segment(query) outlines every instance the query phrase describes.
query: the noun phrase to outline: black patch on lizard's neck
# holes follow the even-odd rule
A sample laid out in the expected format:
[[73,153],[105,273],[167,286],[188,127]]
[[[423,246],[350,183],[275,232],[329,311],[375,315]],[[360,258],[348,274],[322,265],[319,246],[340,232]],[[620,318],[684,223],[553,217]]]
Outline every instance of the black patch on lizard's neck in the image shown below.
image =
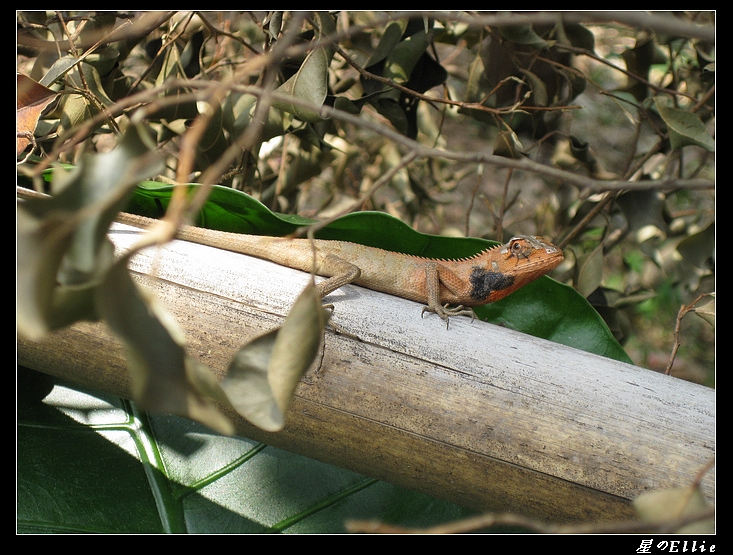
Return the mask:
[[479,300],[487,299],[493,291],[502,290],[512,286],[515,280],[514,277],[503,273],[489,271],[476,265],[473,269],[469,279],[471,284],[471,289],[470,293],[472,298]]

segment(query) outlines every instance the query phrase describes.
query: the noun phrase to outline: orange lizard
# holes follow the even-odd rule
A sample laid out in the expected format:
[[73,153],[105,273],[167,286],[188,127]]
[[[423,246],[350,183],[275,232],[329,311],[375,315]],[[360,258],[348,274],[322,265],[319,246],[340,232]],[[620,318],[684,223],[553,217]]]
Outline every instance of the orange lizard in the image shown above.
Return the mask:
[[[404,254],[342,241],[330,240],[289,239],[224,232],[184,225],[176,235],[180,239],[256,257],[328,278],[317,286],[321,299],[343,285],[352,283],[374,290],[426,304],[422,312],[432,312],[447,321],[450,316],[463,315],[476,317],[471,307],[497,301],[549,272],[560,264],[564,258],[561,249],[541,238],[530,236],[516,236],[505,244],[489,248],[470,257],[458,259],[434,259]],[[137,227],[147,228],[158,221],[122,212],[116,220]]]

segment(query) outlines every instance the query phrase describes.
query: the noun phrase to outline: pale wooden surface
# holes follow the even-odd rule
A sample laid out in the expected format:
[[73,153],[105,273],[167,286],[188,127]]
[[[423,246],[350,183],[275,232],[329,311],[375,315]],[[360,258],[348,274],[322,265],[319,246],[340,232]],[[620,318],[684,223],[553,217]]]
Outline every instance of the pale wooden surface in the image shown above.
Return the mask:
[[[240,434],[478,509],[516,512],[553,521],[616,519],[633,516],[627,501],[648,490],[689,484],[715,452],[715,390],[466,318],[452,318],[449,330],[435,314],[421,318],[419,304],[348,285],[327,298],[335,307],[320,366],[308,373],[299,387],[285,430],[277,434],[264,433],[240,419],[237,423]],[[279,324],[307,280],[307,275],[263,261],[199,245],[176,241],[163,249],[149,249],[133,259],[132,269],[174,313],[187,335],[191,353],[221,375],[237,346]],[[40,345],[19,341],[19,362],[116,394],[126,395],[123,352],[101,325],[81,324]],[[111,236],[118,247],[125,249],[141,231],[117,224]],[[714,502],[715,470],[702,483],[709,502]]]

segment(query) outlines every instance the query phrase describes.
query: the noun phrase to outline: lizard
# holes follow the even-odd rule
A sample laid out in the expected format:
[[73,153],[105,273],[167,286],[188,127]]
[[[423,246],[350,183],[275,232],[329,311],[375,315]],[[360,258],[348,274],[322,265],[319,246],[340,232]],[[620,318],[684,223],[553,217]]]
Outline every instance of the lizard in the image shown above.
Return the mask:
[[[176,238],[255,257],[327,278],[317,284],[317,293],[321,299],[344,285],[352,283],[363,287],[425,304],[422,313],[435,313],[447,323],[450,317],[461,315],[475,318],[474,307],[497,301],[556,268],[564,259],[562,250],[542,237],[524,235],[514,236],[505,244],[487,248],[470,257],[451,259],[436,259],[401,253],[339,240],[296,238],[281,238],[211,230],[188,225],[179,227]],[[160,221],[123,212],[116,218],[118,222],[145,229]]]

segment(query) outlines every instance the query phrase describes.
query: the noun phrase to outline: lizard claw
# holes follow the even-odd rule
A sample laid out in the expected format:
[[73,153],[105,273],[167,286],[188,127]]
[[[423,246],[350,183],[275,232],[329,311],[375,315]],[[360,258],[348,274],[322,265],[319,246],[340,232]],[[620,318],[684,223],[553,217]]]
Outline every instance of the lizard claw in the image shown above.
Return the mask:
[[448,303],[444,305],[430,306],[424,306],[421,313],[421,319],[427,311],[437,314],[442,319],[446,321],[446,328],[448,328],[449,322],[449,318],[452,316],[470,316],[472,323],[476,317],[474,310],[470,308],[466,308],[462,305],[450,308]]

